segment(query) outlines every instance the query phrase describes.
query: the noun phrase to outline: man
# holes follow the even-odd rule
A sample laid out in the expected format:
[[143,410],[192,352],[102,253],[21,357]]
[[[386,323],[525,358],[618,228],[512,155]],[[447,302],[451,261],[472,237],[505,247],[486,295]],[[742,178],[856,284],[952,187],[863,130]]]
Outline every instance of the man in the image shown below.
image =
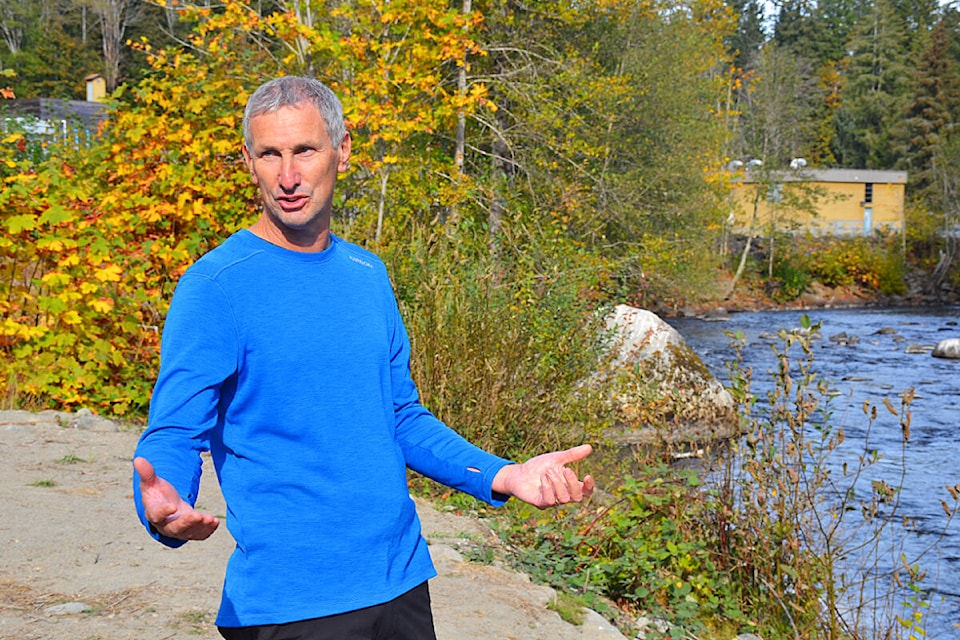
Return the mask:
[[329,229],[336,176],[347,169],[352,145],[337,97],[319,81],[286,76],[264,84],[251,97],[245,110],[243,155],[263,201],[259,220],[198,260],[179,281],[165,325],[159,373],[151,403],[149,426],[141,437],[134,460],[135,501],[140,518],[155,538],[170,546],[207,538],[220,526],[217,518],[193,509],[199,485],[202,451],[210,450],[227,506],[227,523],[237,545],[228,563],[217,624],[224,638],[396,639],[419,640],[435,638],[426,582],[435,574],[406,483],[406,467],[498,506],[512,496],[542,508],[583,499],[593,491],[593,478],[580,479],[565,465],[588,456],[590,445],[538,456],[518,466],[479,449],[445,426],[421,405],[409,369],[410,346],[383,263],[372,254],[333,235]]

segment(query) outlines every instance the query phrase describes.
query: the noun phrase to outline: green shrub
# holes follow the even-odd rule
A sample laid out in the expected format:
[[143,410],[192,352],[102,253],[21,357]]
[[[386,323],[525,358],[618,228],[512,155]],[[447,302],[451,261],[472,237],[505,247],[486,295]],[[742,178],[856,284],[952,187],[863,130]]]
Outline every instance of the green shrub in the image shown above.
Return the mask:
[[907,288],[904,281],[905,263],[897,236],[878,235],[873,237],[839,238],[831,237],[799,238],[777,257],[774,267],[774,276],[781,284],[781,300],[795,299],[813,281],[817,281],[828,287],[843,287],[858,286],[887,295],[904,293]]
[[781,258],[775,261],[773,272],[773,277],[781,284],[773,296],[777,301],[784,302],[796,299],[805,292],[814,279],[801,261],[786,260]]
[[578,593],[596,607],[600,596],[611,599],[629,610],[651,613],[688,629],[702,630],[710,619],[744,619],[730,598],[728,584],[720,579],[709,543],[711,537],[696,524],[706,521],[705,506],[697,474],[660,465],[640,469],[611,488],[610,503],[592,510],[567,509],[553,514],[540,515],[523,505],[515,506],[510,526],[503,531],[506,540],[518,550],[516,558],[517,565],[540,582]]
[[596,369],[600,356],[600,330],[602,320],[591,294],[603,272],[600,265],[565,245],[546,245],[535,237],[526,237],[522,243],[509,244],[506,239],[497,257],[490,253],[484,228],[463,223],[457,228],[411,224],[403,241],[381,251],[392,273],[412,345],[412,369],[425,405],[471,441],[508,457],[527,455],[582,442],[588,430],[600,431],[606,422],[599,400],[580,385]]

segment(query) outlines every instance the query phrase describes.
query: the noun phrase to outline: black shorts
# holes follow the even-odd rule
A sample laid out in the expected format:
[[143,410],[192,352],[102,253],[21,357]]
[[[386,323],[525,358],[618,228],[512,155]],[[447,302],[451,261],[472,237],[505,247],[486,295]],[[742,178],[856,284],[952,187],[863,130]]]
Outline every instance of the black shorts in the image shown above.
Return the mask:
[[227,640],[436,640],[428,587],[425,582],[419,586],[389,602],[346,613],[282,624],[241,627],[218,627],[220,634]]

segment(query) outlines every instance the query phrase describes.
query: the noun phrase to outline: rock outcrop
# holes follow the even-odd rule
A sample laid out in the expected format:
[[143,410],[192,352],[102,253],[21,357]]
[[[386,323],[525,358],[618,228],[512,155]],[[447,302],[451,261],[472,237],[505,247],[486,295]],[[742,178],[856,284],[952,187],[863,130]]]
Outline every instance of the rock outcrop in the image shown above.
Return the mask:
[[620,304],[606,322],[610,337],[609,359],[605,369],[597,378],[614,401],[617,413],[615,439],[625,444],[663,444],[692,445],[727,438],[738,431],[739,425],[733,399],[678,332],[654,313]]

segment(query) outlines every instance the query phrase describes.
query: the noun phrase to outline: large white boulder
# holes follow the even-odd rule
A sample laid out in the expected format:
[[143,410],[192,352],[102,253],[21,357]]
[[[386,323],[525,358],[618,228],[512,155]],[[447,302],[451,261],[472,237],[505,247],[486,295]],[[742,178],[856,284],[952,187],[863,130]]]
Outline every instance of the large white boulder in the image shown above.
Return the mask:
[[629,443],[701,443],[729,437],[740,430],[733,398],[678,332],[654,313],[626,305],[618,305],[607,320],[610,344],[608,364],[600,379],[616,402],[618,423],[617,439]]

